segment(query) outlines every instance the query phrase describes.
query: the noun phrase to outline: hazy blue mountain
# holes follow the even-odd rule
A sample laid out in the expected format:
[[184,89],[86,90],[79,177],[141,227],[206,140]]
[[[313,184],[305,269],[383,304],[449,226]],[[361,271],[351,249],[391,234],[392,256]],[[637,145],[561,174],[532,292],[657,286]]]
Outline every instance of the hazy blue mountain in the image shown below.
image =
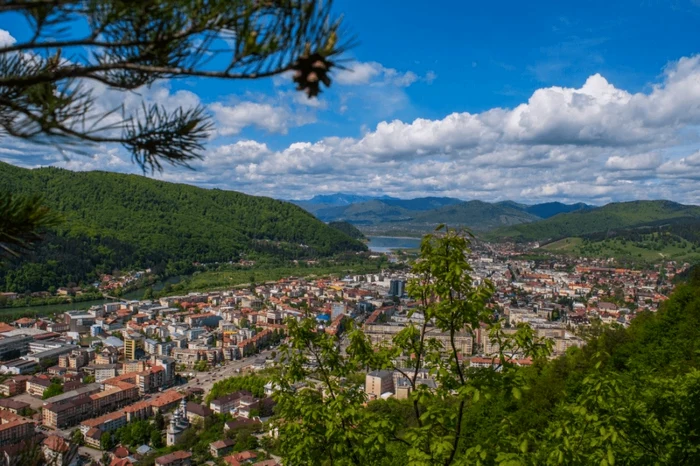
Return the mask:
[[344,206],[323,207],[317,210],[314,213],[318,219],[328,222],[333,221],[346,221],[356,225],[371,225],[380,223],[404,220],[409,220],[412,216],[413,212],[399,206],[388,205],[385,200],[371,200]]
[[490,230],[499,227],[529,223],[540,219],[536,216],[506,203],[491,203],[475,200],[447,206],[415,215],[410,223],[416,226],[420,224],[431,226],[444,223],[451,227],[466,227],[473,230],[482,231]]
[[344,193],[334,193],[330,194],[316,195],[310,199],[306,200],[290,200],[289,202],[302,206],[321,206],[325,207],[334,206],[345,206],[377,199],[385,199],[390,200],[395,199],[385,195],[379,196],[374,196]]
[[407,199],[400,199],[390,198],[380,199],[385,203],[392,206],[401,207],[408,210],[415,211],[426,211],[439,208],[450,205],[458,204],[464,201],[459,199],[447,197],[421,197],[423,198]]
[[495,203],[480,201],[470,201],[466,202],[450,197],[425,197],[410,199],[400,199],[387,196],[376,197],[344,193],[336,193],[325,195],[318,195],[308,200],[291,201],[315,215],[319,219],[326,222],[341,221],[364,227],[370,227],[371,231],[389,230],[409,233],[414,232],[426,231],[436,224],[445,223],[456,226],[460,225],[479,231],[486,231],[500,227],[528,223],[566,213],[594,208],[582,203],[569,205],[559,202],[553,202],[529,205],[508,200]]

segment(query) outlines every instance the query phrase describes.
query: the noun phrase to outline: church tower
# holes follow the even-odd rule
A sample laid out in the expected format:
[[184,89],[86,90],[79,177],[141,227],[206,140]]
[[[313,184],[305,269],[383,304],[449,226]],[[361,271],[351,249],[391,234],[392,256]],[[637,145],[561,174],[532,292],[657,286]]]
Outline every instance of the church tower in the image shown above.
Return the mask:
[[173,446],[179,439],[184,431],[190,426],[187,416],[186,407],[186,400],[183,398],[178,408],[174,412],[167,429],[166,434],[166,446]]

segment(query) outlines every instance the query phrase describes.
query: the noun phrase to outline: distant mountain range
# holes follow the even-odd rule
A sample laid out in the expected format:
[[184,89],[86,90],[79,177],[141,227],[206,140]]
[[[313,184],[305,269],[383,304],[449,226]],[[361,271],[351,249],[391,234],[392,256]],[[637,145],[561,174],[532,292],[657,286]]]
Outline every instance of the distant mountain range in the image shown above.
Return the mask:
[[663,200],[612,203],[599,207],[583,203],[569,204],[552,202],[530,205],[509,201],[491,203],[477,200],[466,201],[448,197],[427,197],[411,199],[399,199],[387,196],[373,197],[338,193],[320,196],[304,201],[292,201],[326,222],[346,222],[359,228],[366,235],[405,235],[418,236],[432,230],[441,223],[453,228],[468,228],[483,239],[493,241],[539,242],[545,244],[568,238],[587,238],[590,242],[593,235],[612,237],[624,229],[629,237],[629,230],[665,227],[671,225],[683,232],[683,237],[687,236],[688,225],[700,225],[700,208]]
[[387,196],[373,197],[341,193],[326,195],[319,195],[307,200],[291,200],[321,220],[326,222],[343,221],[358,226],[368,232],[382,232],[386,233],[417,234],[433,229],[437,225],[443,223],[457,227],[464,227],[477,231],[489,231],[499,227],[529,223],[561,214],[594,207],[582,203],[570,205],[557,202],[532,205],[527,205],[509,201],[490,203],[476,200],[468,201],[447,197],[426,197],[410,199],[400,199]]

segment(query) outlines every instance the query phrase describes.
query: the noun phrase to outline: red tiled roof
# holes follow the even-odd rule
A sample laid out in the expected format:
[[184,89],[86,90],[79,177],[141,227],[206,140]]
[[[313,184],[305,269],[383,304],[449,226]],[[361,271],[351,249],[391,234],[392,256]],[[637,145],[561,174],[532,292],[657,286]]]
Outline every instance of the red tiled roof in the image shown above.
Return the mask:
[[1,323],[0,324],[0,333],[2,333],[11,331],[16,330],[16,328],[3,322]]
[[155,459],[156,464],[168,464],[174,461],[178,460],[182,460],[191,457],[192,455],[191,453],[183,451],[176,451],[169,454],[159,457]]
[[161,407],[180,400],[185,397],[184,395],[174,390],[165,392],[157,398],[151,401],[151,406],[157,407]]
[[110,466],[131,466],[133,463],[129,460],[126,458],[114,458],[110,464]]
[[43,444],[52,450],[56,452],[63,453],[69,451],[70,447],[66,441],[62,438],[56,435],[49,435],[43,442]]
[[123,458],[128,457],[130,453],[128,449],[123,446],[119,445],[113,452],[113,454],[118,458]]

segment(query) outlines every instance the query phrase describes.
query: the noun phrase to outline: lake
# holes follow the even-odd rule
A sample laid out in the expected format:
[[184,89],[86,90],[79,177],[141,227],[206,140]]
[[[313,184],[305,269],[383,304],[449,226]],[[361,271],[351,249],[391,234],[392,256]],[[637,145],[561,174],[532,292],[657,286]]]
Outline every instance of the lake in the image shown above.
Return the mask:
[[421,238],[399,237],[375,236],[368,236],[369,241],[367,245],[370,250],[374,252],[380,252],[384,253],[399,249],[416,249],[420,247]]

